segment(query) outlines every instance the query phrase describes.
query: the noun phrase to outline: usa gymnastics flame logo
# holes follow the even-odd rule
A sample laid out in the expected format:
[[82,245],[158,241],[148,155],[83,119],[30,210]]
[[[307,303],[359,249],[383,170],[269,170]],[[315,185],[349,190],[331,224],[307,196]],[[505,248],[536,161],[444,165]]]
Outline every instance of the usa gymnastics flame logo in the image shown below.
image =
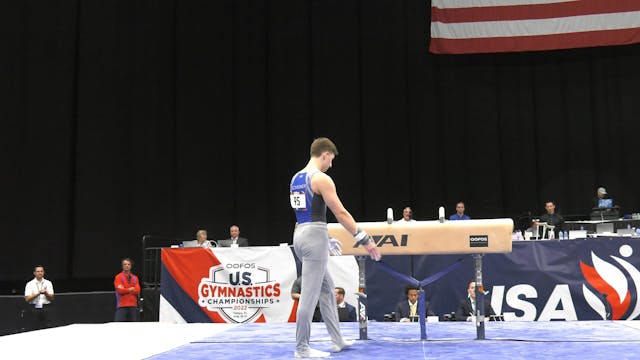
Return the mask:
[[[609,256],[620,266],[617,266],[600,258],[592,250],[591,255],[593,266],[589,266],[580,260],[581,271],[585,279],[595,292],[594,292],[584,283],[582,289],[585,299],[592,309],[604,319],[608,319],[607,312],[611,313],[611,319],[616,320],[620,320],[624,319],[631,320],[635,319],[640,313],[640,300],[636,294],[640,288],[640,271],[629,262],[619,257],[613,255]],[[624,257],[632,256],[633,250],[630,245],[622,245],[619,250],[620,254]],[[629,288],[629,280],[625,274],[621,269],[625,270],[633,285],[635,296],[632,296],[632,292]],[[635,298],[635,305],[631,311],[632,297]]]

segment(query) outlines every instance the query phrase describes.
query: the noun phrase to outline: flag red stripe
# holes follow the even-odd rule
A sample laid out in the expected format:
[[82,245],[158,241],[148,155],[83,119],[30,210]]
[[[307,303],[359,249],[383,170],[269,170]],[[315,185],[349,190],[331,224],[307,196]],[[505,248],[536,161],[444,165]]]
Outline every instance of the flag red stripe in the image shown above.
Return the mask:
[[640,11],[640,1],[636,0],[618,0],[614,1],[600,0],[584,0],[558,3],[523,5],[482,7],[440,9],[433,6],[431,10],[431,21],[436,22],[451,23],[518,20],[541,19],[556,18],[573,16],[623,12],[636,11]]
[[529,36],[484,38],[456,39],[432,38],[429,49],[431,53],[442,54],[485,53],[521,51],[553,50],[557,49],[630,44],[640,42],[640,27],[631,29],[607,30],[549,35]]

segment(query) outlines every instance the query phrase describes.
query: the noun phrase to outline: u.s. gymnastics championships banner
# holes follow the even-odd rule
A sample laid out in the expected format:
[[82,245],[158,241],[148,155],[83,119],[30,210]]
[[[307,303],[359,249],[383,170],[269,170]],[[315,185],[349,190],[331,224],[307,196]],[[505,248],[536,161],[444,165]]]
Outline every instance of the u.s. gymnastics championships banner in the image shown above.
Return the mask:
[[287,247],[250,247],[252,248],[188,249],[162,249],[160,321],[177,323],[210,322],[242,323],[251,322],[287,322],[295,308],[289,291],[296,277],[296,264],[291,250]]

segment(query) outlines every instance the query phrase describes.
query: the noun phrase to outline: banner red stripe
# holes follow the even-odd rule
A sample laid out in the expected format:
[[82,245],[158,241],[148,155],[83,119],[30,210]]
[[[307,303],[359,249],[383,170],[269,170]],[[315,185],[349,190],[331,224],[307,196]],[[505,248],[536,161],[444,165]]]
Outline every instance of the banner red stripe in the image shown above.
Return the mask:
[[288,319],[288,322],[296,322],[297,314],[298,301],[297,300],[295,301]]
[[[162,249],[161,254],[162,262],[167,270],[183,290],[197,305],[199,296],[198,295],[198,286],[185,286],[199,283],[201,278],[208,276],[210,267],[221,264],[220,262],[211,251],[205,251],[201,248],[187,248],[185,249]],[[206,315],[214,322],[225,322],[217,313],[205,311]]]
[[509,6],[502,6],[442,9],[434,7],[431,10],[431,22],[455,23],[472,22],[497,21],[543,19],[585,15],[612,13],[635,11],[640,11],[640,1],[634,0],[604,1],[600,0],[585,0],[548,4],[519,5]]
[[491,53],[498,52],[533,51],[613,45],[622,45],[640,42],[640,27],[631,29],[607,30],[562,34],[529,36],[486,38],[454,39],[432,38],[429,48],[430,52],[437,54]]

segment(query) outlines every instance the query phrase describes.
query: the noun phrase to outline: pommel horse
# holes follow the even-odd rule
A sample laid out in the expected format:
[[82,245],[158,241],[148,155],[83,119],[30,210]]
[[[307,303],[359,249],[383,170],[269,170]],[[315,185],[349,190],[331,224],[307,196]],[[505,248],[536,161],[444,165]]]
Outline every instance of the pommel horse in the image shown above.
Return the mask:
[[[485,339],[484,316],[484,292],[482,276],[482,256],[486,253],[504,253],[512,251],[512,241],[513,221],[509,219],[483,219],[481,220],[447,221],[442,222],[436,221],[394,222],[390,224],[386,222],[368,222],[358,223],[359,228],[367,232],[376,243],[382,255],[423,255],[446,254],[473,254],[475,266],[476,298],[477,303],[475,316],[476,320],[477,339]],[[365,261],[368,255],[365,249],[354,241],[353,236],[338,223],[329,223],[328,228],[330,236],[340,241],[343,255],[357,255],[359,270],[359,302],[358,315],[361,341],[367,339],[366,293],[365,272]],[[426,340],[426,334],[424,320],[424,294],[421,290],[420,303],[423,310],[420,317],[421,333],[422,340]]]

